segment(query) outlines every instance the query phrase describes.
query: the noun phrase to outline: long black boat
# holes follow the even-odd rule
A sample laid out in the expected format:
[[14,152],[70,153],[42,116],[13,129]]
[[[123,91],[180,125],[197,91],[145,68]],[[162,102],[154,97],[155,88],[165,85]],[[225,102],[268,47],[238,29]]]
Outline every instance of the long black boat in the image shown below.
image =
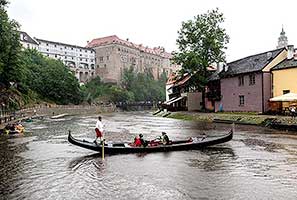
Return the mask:
[[[137,147],[133,146],[133,143],[113,143],[109,142],[104,144],[104,153],[109,154],[133,153],[142,153],[172,151],[191,150],[198,149],[202,149],[209,146],[219,144],[230,141],[233,136],[233,129],[231,129],[229,133],[222,136],[214,137],[206,137],[197,138],[199,137],[192,138],[185,140],[178,140],[172,141],[167,145],[162,144],[161,142],[155,141],[148,142],[148,145],[145,147]],[[84,140],[75,139],[69,131],[68,140],[69,142],[80,147],[99,152],[102,152],[102,144],[91,142]]]

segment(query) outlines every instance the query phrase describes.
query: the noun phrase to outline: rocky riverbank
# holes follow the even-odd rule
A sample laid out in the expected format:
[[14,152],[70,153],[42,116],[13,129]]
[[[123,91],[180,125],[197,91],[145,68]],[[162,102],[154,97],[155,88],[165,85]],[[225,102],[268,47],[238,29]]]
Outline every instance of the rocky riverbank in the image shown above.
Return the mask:
[[297,131],[297,118],[292,118],[291,116],[271,115],[261,115],[254,113],[212,113],[190,112],[185,111],[175,112],[165,112],[161,112],[155,113],[156,116],[160,116],[178,119],[198,121],[203,121],[221,123],[231,123],[249,125],[255,125],[268,127],[278,129],[294,131]]

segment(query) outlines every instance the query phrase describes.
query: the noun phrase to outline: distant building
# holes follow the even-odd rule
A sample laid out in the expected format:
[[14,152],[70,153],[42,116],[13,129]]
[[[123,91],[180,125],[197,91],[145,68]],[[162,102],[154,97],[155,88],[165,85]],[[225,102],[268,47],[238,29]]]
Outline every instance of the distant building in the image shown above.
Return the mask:
[[20,31],[20,42],[24,48],[34,49],[38,50],[39,43],[33,38],[31,37],[25,32]]
[[288,39],[286,35],[285,34],[283,27],[282,26],[282,30],[278,39],[278,42],[277,49],[285,47],[289,46],[288,45]]
[[88,43],[87,48],[93,48],[96,52],[96,75],[100,76],[103,81],[106,82],[116,83],[119,84],[121,80],[124,70],[133,67],[136,72],[151,72],[155,79],[159,79],[163,72],[168,76],[171,73],[179,69],[179,66],[171,64],[170,60],[173,56],[169,53],[165,52],[165,49],[161,47],[150,48],[130,42],[127,38],[127,40],[120,39],[115,35],[112,36],[105,37],[94,39]]
[[38,51],[44,55],[50,58],[61,60],[64,64],[70,68],[70,69],[81,83],[85,83],[92,79],[95,75],[95,51],[92,49],[63,43],[40,39],[35,38],[39,45]]

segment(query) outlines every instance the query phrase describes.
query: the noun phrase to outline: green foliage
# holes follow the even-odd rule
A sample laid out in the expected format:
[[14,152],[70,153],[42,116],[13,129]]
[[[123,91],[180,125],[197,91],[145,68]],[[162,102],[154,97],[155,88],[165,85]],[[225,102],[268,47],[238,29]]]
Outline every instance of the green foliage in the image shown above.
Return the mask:
[[38,93],[41,98],[55,102],[59,104],[67,104],[71,103],[76,104],[80,103],[82,96],[79,84],[77,80],[71,72],[62,62],[57,60],[51,59],[45,57],[35,50],[26,49],[23,53],[23,57],[25,69],[25,78],[23,84],[23,88],[29,88],[34,91]]
[[204,97],[204,88],[207,82],[207,78],[208,74],[207,67],[214,63],[222,62],[225,61],[225,57],[224,50],[226,49],[226,45],[229,41],[229,36],[225,33],[225,29],[220,26],[224,21],[223,14],[217,9],[209,11],[205,14],[201,14],[196,16],[193,20],[189,20],[185,22],[182,22],[182,27],[178,33],[179,35],[177,41],[179,51],[174,53],[174,57],[173,59],[176,63],[182,66],[181,74],[187,72],[193,75],[191,84],[200,90]]
[[165,99],[165,85],[167,77],[165,73],[163,74],[162,75],[160,80],[154,80],[152,74],[148,73],[135,73],[133,68],[129,68],[131,69],[125,69],[124,72],[122,80],[122,87],[131,92],[134,94],[135,101],[160,101]]
[[111,102],[128,101],[133,101],[134,97],[132,93],[122,88],[118,87],[114,85],[101,82],[101,81],[100,77],[97,77],[92,80],[83,86],[82,88],[84,95],[84,100],[88,102],[89,103]]
[[18,30],[20,25],[14,20],[10,20],[5,9],[7,2],[8,1],[2,0],[0,2],[0,83],[7,87],[10,86],[10,82],[17,83],[21,82],[23,70],[21,63],[20,57],[21,45],[19,41],[19,34]]

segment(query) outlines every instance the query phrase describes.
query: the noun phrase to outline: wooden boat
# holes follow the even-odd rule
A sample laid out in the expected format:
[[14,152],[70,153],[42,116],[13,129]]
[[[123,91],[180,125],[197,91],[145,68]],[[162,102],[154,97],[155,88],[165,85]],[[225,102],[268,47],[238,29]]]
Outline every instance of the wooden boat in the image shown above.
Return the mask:
[[57,119],[62,118],[69,115],[67,114],[69,113],[64,113],[62,114],[61,114],[50,117],[52,119]]
[[[160,141],[150,141],[146,147],[137,147],[133,146],[133,143],[104,143],[104,152],[107,154],[133,153],[142,153],[170,151],[190,150],[197,149],[201,149],[209,146],[223,143],[231,140],[233,136],[233,129],[231,129],[229,133],[222,136],[214,137],[209,137],[203,138],[205,137],[197,138],[199,137],[191,138],[185,140],[181,140],[171,141],[171,143],[167,145],[163,145]],[[71,143],[80,147],[99,152],[103,151],[102,144],[100,144],[83,140],[76,139],[72,136],[69,130],[68,141]]]

